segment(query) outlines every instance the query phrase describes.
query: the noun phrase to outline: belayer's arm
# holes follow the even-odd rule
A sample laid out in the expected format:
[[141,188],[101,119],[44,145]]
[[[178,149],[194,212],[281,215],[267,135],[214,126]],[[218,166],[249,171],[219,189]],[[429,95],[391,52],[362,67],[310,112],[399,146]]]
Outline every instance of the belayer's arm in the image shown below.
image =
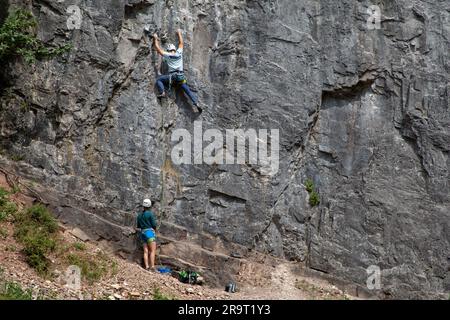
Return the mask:
[[157,226],[157,223],[156,218],[154,214],[152,214],[151,217],[151,223],[154,230],[156,230]]
[[181,28],[180,30],[179,28],[177,32],[179,43],[178,48],[181,49],[183,49],[184,45],[182,34]]

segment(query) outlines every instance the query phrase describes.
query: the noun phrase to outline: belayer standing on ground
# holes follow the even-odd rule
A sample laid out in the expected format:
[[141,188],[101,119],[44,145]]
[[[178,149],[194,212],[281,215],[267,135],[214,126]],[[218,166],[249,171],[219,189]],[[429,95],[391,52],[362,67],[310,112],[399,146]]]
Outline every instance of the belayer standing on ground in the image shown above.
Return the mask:
[[155,216],[150,209],[152,205],[150,198],[143,201],[143,211],[137,215],[137,228],[141,231],[140,237],[143,244],[144,254],[144,262],[146,270],[155,270],[156,242],[156,232],[157,224]]
[[156,82],[159,92],[158,98],[162,98],[167,97],[165,85],[171,86],[172,83],[181,84],[181,87],[186,94],[191,100],[193,104],[193,108],[195,112],[200,112],[203,110],[199,107],[197,99],[190,89],[186,82],[187,82],[184,72],[183,63],[183,49],[184,45],[181,31],[180,28],[177,32],[179,43],[178,50],[174,44],[169,44],[167,47],[167,51],[162,50],[159,43],[159,39],[156,33],[153,36],[154,44],[157,51],[163,58],[163,61],[167,63],[169,74],[158,77]]

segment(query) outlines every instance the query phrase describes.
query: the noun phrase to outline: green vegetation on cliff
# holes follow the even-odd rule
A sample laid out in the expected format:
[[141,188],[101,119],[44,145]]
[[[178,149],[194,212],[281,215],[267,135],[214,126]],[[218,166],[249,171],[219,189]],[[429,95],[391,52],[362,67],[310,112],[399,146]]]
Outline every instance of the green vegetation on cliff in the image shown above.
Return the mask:
[[16,57],[22,57],[27,63],[32,64],[37,60],[54,57],[68,51],[71,47],[70,45],[56,46],[51,46],[44,43],[36,37],[36,32],[37,22],[31,12],[23,9],[15,9],[9,14],[4,23],[0,28],[0,62],[5,63]]

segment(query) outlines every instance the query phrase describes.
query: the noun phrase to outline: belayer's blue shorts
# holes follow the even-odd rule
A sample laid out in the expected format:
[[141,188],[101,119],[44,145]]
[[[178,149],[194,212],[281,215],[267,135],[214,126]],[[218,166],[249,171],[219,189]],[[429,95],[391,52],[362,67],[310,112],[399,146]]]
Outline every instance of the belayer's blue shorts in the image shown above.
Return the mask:
[[146,229],[141,232],[141,239],[143,243],[147,243],[148,244],[152,242],[156,241],[156,237],[155,232],[153,229]]

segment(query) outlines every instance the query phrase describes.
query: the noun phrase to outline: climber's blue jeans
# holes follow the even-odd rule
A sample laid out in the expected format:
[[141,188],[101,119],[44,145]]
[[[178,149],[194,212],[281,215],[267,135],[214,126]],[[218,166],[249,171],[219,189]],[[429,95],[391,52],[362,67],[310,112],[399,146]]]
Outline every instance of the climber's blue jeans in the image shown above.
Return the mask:
[[[164,92],[165,90],[165,85],[169,86],[170,79],[170,75],[163,75],[159,77],[158,76],[156,83],[157,86],[160,94]],[[197,99],[186,83],[182,83],[181,87],[186,94],[192,101],[195,106],[197,103]]]

